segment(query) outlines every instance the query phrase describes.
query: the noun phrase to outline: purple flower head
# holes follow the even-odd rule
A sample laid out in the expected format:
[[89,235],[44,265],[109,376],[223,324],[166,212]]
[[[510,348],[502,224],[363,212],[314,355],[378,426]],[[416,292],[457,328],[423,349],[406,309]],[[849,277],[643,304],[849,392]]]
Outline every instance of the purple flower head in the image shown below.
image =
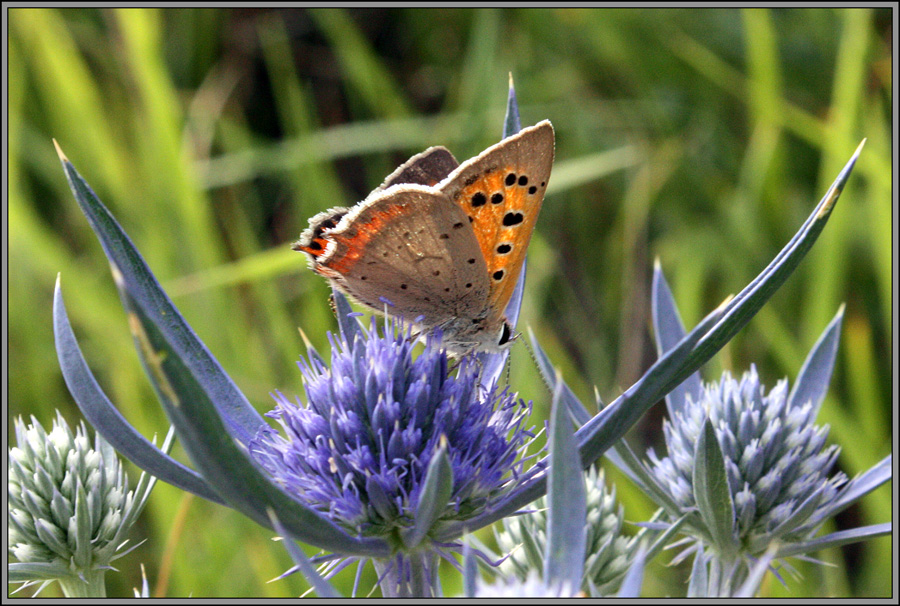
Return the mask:
[[249,447],[253,457],[279,484],[309,506],[323,512],[339,524],[360,535],[390,537],[412,524],[430,462],[444,436],[453,477],[452,495],[436,523],[465,520],[483,511],[513,487],[515,478],[523,471],[521,454],[535,435],[521,426],[530,413],[530,407],[507,390],[479,385],[480,364],[464,357],[452,375],[438,333],[427,336],[423,353],[413,356],[415,340],[397,320],[387,319],[380,334],[376,325],[352,335],[329,336],[333,350],[330,369],[315,352],[299,362],[306,391],[306,404],[276,394],[277,407],[267,415],[278,420],[284,434],[265,426]]

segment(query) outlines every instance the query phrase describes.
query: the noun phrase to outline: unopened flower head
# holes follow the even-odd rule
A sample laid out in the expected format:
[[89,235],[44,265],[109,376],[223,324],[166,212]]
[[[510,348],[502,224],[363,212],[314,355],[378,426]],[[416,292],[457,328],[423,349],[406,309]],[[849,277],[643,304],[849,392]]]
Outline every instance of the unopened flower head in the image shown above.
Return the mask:
[[788,405],[788,380],[781,380],[767,395],[754,366],[738,381],[726,372],[719,383],[705,385],[702,397],[695,403],[689,395],[684,410],[663,425],[669,455],[659,460],[651,450],[649,454],[656,477],[669,489],[670,496],[685,510],[696,506],[692,484],[696,443],[707,417],[711,420],[724,457],[729,487],[734,505],[736,537],[749,555],[759,554],[774,541],[796,541],[809,537],[823,521],[822,513],[837,496],[847,478],[840,472],[828,478],[839,452],[838,446],[825,446],[829,426],[814,426],[815,409],[810,402]]
[[[639,542],[622,534],[623,520],[623,510],[616,500],[615,488],[606,489],[603,470],[592,466],[586,475],[586,539],[583,590],[595,589],[602,594],[612,593],[630,565]],[[542,497],[532,504],[533,510],[525,514],[503,518],[503,531],[495,533],[500,552],[510,555],[500,563],[499,572],[508,576],[513,574],[524,583],[534,572],[543,570],[547,539],[547,497]]]
[[27,573],[19,577],[19,569],[11,565],[11,573],[16,572],[16,580],[30,581],[45,580],[85,579],[108,568],[111,562],[124,554],[124,537],[144,503],[129,489],[128,480],[112,447],[97,435],[92,446],[82,422],[74,434],[58,412],[49,434],[33,416],[29,426],[19,417],[15,422],[17,445],[9,450],[8,511],[8,552],[21,563],[28,564]]
[[447,439],[447,453],[453,473],[452,497],[438,522],[465,520],[483,511],[514,486],[516,475],[523,472],[521,454],[535,435],[521,427],[531,408],[506,390],[486,389],[478,382],[479,365],[464,358],[455,375],[448,372],[448,356],[440,347],[439,335],[428,336],[423,352],[413,356],[414,338],[394,321],[386,320],[381,335],[374,322],[349,342],[345,334],[331,339],[332,361],[330,370],[316,354],[300,362],[308,403],[294,403],[277,393],[277,407],[268,415],[278,420],[285,435],[266,426],[251,445],[251,453],[285,490],[353,532],[393,540],[397,530],[409,525],[417,506],[428,466],[443,436]]

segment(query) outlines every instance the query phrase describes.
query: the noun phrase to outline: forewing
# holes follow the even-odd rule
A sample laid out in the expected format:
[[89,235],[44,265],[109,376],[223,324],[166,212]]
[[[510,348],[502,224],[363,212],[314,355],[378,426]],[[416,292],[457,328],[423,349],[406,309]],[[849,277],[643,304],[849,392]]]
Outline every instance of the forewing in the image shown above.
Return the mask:
[[465,162],[437,187],[472,219],[472,225],[485,261],[490,284],[489,304],[496,314],[502,314],[515,288],[542,203],[554,159],[554,131],[549,121],[543,121],[516,134],[487,149],[477,157]]

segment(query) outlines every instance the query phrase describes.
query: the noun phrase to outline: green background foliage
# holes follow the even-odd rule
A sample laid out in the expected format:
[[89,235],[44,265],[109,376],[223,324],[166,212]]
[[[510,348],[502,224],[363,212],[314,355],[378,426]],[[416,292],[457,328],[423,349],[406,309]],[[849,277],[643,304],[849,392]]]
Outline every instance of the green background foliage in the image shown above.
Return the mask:
[[[316,211],[360,200],[403,160],[430,145],[445,145],[463,160],[500,139],[509,73],[514,75],[524,125],[550,118],[557,131],[557,161],[529,255],[529,275],[520,329],[530,325],[580,397],[592,402],[594,385],[607,402],[641,375],[655,357],[650,329],[649,286],[654,258],[659,258],[688,327],[754,277],[788,241],[864,136],[869,140],[829,225],[802,265],[766,307],[704,371],[706,380],[756,364],[766,385],[796,376],[807,351],[843,302],[847,306],[836,370],[819,422],[831,424],[830,440],[843,446],[839,466],[852,477],[891,450],[891,15],[889,10],[549,9],[160,10],[12,9],[9,13],[9,416],[33,414],[47,425],[58,407],[71,422],[81,418],[59,373],[51,330],[51,294],[57,274],[86,357],[108,395],[145,435],[164,434],[168,426],[136,357],[105,257],[72,198],[51,141],[53,137],[124,227],[196,332],[261,412],[272,407],[271,390],[303,395],[296,360],[305,351],[299,326],[320,351],[328,352],[325,331],[335,327],[326,285],[289,246]],[[159,485],[133,538],[147,542],[118,563],[122,573],[109,575],[110,595],[129,596],[144,562],[155,596],[296,596],[307,588],[298,575],[267,584],[291,564],[271,534],[231,511]],[[802,579],[786,574],[788,589],[769,578],[762,591],[769,596],[891,596],[890,538],[818,554],[835,569],[796,563]],[[510,383],[534,402],[539,424],[550,400],[523,345],[515,345]],[[882,488],[840,516],[830,530],[891,520],[890,493]],[[645,574],[644,595],[684,595],[689,566],[665,567],[665,554]],[[653,508],[620,474],[611,473],[630,521],[647,520]],[[629,437],[635,444],[661,446],[662,406],[657,406]],[[459,582],[448,568],[444,591],[459,592]],[[338,578],[349,593],[350,572]],[[362,586],[375,580],[369,567]]]

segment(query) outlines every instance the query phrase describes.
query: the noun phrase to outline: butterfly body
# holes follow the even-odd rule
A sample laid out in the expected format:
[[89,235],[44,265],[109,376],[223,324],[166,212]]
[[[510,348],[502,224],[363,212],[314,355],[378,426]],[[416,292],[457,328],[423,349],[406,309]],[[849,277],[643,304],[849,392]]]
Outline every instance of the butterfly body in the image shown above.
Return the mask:
[[441,329],[447,350],[459,354],[474,351],[498,351],[508,347],[514,333],[504,314],[522,267],[552,167],[554,138],[551,123],[544,121],[504,140],[461,165],[442,147],[431,148],[405,162],[363,201],[351,208],[337,207],[316,215],[293,249],[307,253],[312,269],[332,282],[339,289],[370,308],[406,318],[427,330]]

